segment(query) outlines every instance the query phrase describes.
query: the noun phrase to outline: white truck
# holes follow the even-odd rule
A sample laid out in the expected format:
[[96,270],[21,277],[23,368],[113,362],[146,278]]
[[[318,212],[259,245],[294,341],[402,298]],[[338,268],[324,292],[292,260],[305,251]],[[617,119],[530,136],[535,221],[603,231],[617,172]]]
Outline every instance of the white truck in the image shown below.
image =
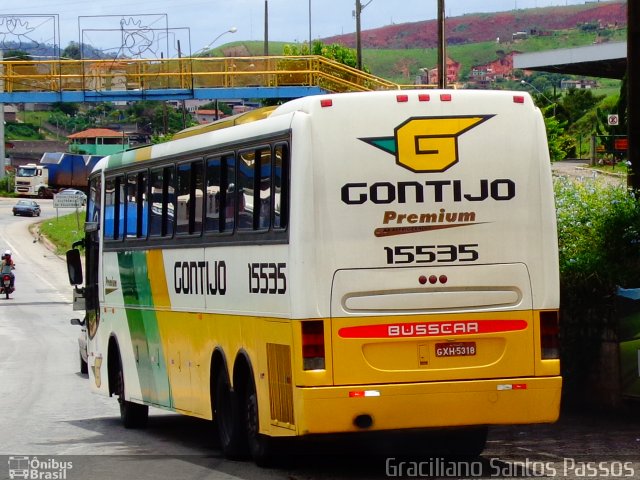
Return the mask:
[[41,165],[33,164],[34,163],[20,166],[16,169],[15,188],[15,193],[20,195],[31,196],[37,196],[41,198],[47,196],[48,186],[48,170]]
[[102,156],[83,155],[61,152],[46,152],[42,157],[39,164],[31,163],[17,167],[15,181],[15,193],[22,196],[28,196],[44,198],[49,198],[62,189],[71,188],[86,190],[88,176],[92,169]]

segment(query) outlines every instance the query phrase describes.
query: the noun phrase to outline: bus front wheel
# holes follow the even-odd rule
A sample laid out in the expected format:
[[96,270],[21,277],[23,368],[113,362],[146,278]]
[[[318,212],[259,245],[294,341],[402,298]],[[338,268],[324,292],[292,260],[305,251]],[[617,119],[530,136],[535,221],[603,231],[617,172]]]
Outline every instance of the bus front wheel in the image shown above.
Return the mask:
[[136,428],[143,428],[146,426],[148,419],[148,406],[135,403],[125,400],[125,384],[122,363],[121,359],[119,359],[118,367],[116,392],[120,408],[121,419],[125,428],[129,429]]

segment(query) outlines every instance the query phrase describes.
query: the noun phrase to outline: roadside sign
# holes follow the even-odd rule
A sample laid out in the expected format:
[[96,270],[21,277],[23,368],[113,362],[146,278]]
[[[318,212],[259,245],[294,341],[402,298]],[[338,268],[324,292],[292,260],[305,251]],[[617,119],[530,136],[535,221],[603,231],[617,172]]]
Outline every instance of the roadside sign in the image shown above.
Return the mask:
[[608,125],[612,126],[616,126],[619,125],[619,116],[616,114],[609,114],[607,118],[608,118]]
[[65,195],[55,194],[53,200],[53,208],[78,208],[82,206],[83,200],[82,196],[78,195]]
[[628,150],[628,140],[625,136],[624,138],[616,138],[614,141],[614,149],[620,151],[624,151]]

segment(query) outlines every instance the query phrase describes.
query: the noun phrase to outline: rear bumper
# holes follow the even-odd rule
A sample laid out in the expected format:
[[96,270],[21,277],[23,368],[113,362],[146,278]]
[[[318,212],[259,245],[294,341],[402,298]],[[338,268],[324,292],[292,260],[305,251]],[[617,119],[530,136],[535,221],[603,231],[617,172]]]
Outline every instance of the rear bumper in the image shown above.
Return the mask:
[[[562,378],[558,376],[449,382],[407,384],[301,388],[296,391],[297,398],[295,404],[298,435],[363,431],[432,428],[455,426],[509,424],[550,423],[558,419],[560,407]],[[365,430],[355,425],[355,418],[365,415],[371,416],[371,426]],[[360,392],[367,391],[376,396],[362,396],[350,397],[350,392]]]

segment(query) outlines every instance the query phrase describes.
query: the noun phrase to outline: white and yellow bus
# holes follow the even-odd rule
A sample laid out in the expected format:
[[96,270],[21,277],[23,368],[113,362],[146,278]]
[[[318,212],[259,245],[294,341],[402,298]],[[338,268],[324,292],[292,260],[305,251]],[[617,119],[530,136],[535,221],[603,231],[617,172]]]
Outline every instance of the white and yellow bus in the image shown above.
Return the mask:
[[86,274],[82,280],[78,250],[69,252],[70,278],[86,308],[90,384],[99,393],[118,397],[125,427],[144,426],[151,405],[217,422],[223,452],[235,456],[249,452],[259,463],[268,459],[275,438],[322,434],[427,429],[456,433],[456,446],[464,453],[480,453],[490,425],[553,422],[558,418],[562,384],[558,354],[558,255],[551,173],[543,119],[528,94],[519,92],[434,90],[377,92],[314,96],[289,102],[261,115],[180,134],[173,141],[103,158],[91,175],[86,230]]

